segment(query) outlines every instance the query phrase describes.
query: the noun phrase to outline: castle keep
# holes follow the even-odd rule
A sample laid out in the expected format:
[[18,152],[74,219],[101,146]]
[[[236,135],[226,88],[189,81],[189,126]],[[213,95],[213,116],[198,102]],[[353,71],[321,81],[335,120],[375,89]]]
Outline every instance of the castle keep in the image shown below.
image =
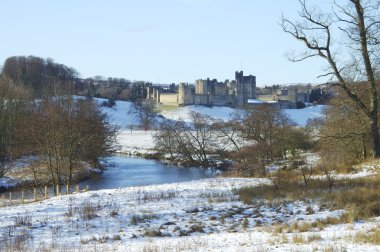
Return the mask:
[[208,78],[204,80],[200,79],[195,81],[195,86],[190,84],[180,83],[177,92],[171,92],[166,90],[161,87],[147,87],[147,98],[163,104],[184,106],[189,105],[204,105],[209,106],[213,105],[220,106],[243,106],[247,104],[249,99],[256,99],[256,77],[252,75],[244,76],[242,71],[239,72],[235,72],[235,80],[229,81],[219,82],[215,79],[211,80]]

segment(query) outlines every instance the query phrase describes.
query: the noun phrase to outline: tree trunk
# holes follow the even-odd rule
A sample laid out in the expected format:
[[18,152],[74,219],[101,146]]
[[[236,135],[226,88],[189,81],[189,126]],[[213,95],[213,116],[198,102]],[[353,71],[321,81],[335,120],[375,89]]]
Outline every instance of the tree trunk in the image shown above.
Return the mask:
[[380,138],[379,133],[378,120],[377,115],[372,115],[370,119],[371,130],[372,140],[372,147],[373,157],[378,158],[380,157]]

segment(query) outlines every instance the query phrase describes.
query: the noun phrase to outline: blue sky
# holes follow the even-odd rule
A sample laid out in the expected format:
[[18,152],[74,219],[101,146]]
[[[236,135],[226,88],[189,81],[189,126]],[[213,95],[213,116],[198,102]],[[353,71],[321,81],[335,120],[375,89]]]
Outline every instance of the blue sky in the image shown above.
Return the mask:
[[235,70],[242,70],[247,74],[257,75],[257,85],[291,83],[316,83],[324,81],[316,78],[323,70],[323,62],[319,60],[311,60],[300,63],[291,63],[284,57],[285,53],[302,48],[302,44],[294,40],[282,31],[278,23],[282,13],[290,17],[295,17],[299,6],[297,0],[122,0],[63,0],[59,1],[43,0],[3,0],[0,6],[1,39],[0,64],[9,56],[22,55],[32,55],[52,58],[57,62],[73,67],[84,77],[99,75],[107,77],[121,77],[133,80],[143,80],[162,83],[192,82],[196,79],[209,77],[221,80],[233,79]]

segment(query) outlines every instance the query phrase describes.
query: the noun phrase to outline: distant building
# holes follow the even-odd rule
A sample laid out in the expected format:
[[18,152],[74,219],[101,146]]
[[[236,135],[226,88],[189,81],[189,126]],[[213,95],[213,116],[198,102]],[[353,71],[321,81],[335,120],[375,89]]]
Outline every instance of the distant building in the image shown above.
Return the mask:
[[[298,91],[297,87],[291,86],[287,86],[289,87],[284,87],[271,90],[272,94],[258,95],[257,94],[257,99],[261,101],[270,102],[275,102],[279,109],[293,109],[297,108],[297,104],[299,104],[307,102],[309,97],[309,94],[304,92],[298,92]],[[265,93],[268,93],[267,89]]]
[[256,77],[252,75],[244,76],[242,71],[240,72],[235,72],[235,80],[231,81],[227,80],[223,82],[219,82],[215,79],[211,80],[208,78],[204,80],[200,79],[195,81],[195,86],[189,84],[181,83],[178,86],[178,92],[174,93],[165,93],[163,89],[159,87],[148,87],[147,92],[147,99],[151,99],[164,104],[184,106],[188,105],[225,106],[229,106],[233,107],[238,106],[243,106],[248,104],[248,99],[255,99],[256,93]]

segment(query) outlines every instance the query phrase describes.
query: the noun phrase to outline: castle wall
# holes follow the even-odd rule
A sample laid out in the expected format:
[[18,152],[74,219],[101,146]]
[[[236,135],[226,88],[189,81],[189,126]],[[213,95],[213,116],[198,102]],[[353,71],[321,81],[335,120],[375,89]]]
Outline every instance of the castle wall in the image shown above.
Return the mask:
[[227,87],[227,83],[225,83],[219,82],[221,83],[217,83],[215,86],[215,95],[222,96],[226,95],[228,92]]
[[272,95],[257,95],[257,97],[255,97],[259,100],[264,101],[274,101],[276,100],[274,96]]
[[172,93],[168,94],[160,94],[160,99],[159,97],[160,103],[170,105],[178,105],[178,94],[176,93]]
[[235,106],[236,101],[234,96],[226,95],[211,95],[209,98],[209,104],[207,105],[224,106]]
[[308,99],[307,94],[303,93],[297,93],[296,96],[296,102],[304,102],[308,101]]
[[197,105],[208,105],[209,103],[209,96],[206,94],[195,94],[194,97],[194,104]]

